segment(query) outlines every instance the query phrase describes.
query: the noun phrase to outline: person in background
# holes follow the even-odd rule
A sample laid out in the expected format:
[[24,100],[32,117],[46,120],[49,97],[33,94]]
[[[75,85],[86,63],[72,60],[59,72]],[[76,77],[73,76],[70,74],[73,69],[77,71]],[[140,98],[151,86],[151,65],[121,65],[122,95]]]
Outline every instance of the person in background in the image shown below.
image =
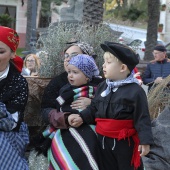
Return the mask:
[[[59,75],[58,75],[52,79],[45,89],[42,100],[41,107],[41,112],[43,121],[47,124],[49,124],[49,116],[57,114],[57,112],[59,112],[60,111],[56,109],[56,99],[58,95],[59,97],[59,91],[62,87],[68,83],[67,75],[67,65],[71,58],[79,54],[86,54],[95,58],[96,56],[94,52],[93,47],[86,43],[82,42],[80,42],[75,43],[71,43],[64,51],[64,67],[65,71]],[[73,110],[78,108],[80,109],[84,109],[91,103],[91,99],[85,97],[81,97],[77,100],[73,102],[72,103],[71,105]],[[94,77],[93,76],[92,82],[96,82],[97,84],[103,81],[104,79],[98,76]]]
[[22,64],[16,65],[18,62],[18,58],[15,58],[15,53],[19,43],[19,37],[16,31],[8,27],[0,26],[0,169],[7,170],[29,170],[28,165],[24,155],[25,155],[25,151],[26,147],[29,142],[28,128],[26,124],[23,122],[24,112],[28,97],[28,86],[27,82],[24,77],[20,74]]
[[150,115],[149,114],[147,99],[145,92],[141,86],[140,87],[137,79],[133,77],[132,71],[138,63],[139,61],[137,58],[135,53],[127,46],[122,44],[109,42],[105,42],[104,44],[101,44],[101,48],[105,51],[104,55],[104,59],[103,70],[106,80],[99,84],[96,91],[94,99],[92,99],[91,105],[84,110],[77,114],[73,114],[69,115],[68,120],[70,126],[75,127],[79,127],[81,123],[89,124],[95,121],[96,123],[96,132],[98,135],[99,142],[102,149],[103,161],[105,166],[103,170],[108,170],[112,169],[117,170],[143,170],[143,166],[141,160],[141,156],[144,156],[148,154],[150,150],[150,145],[153,144],[153,139],[151,129]]
[[158,84],[163,81],[163,79],[170,75],[170,60],[168,60],[166,53],[166,49],[165,47],[161,45],[157,45],[156,47],[155,45],[153,52],[154,60],[153,60],[148,64],[147,65],[145,72],[143,74],[142,79],[144,84],[149,86],[148,89],[149,90],[150,90],[152,86]]
[[24,62],[24,67],[21,74],[24,76],[38,76],[38,70],[40,66],[39,59],[35,54],[29,54],[25,57]]

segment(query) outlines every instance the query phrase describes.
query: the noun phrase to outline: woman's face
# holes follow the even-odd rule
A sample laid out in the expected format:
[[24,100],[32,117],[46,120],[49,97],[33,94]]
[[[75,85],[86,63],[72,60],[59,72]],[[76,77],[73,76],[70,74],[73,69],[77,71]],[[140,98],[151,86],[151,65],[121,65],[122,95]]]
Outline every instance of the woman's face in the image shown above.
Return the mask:
[[4,43],[0,41],[0,72],[4,71],[9,63],[9,60],[14,58],[15,57],[15,53],[10,51],[12,50]]
[[83,54],[81,49],[77,46],[72,46],[65,51],[65,55],[66,57],[64,59],[64,65],[65,71],[68,71],[67,67],[68,65],[69,60],[70,62],[71,57],[75,56],[79,54]]
[[32,56],[27,57],[26,62],[26,69],[27,67],[30,71],[34,71],[36,66],[35,58],[31,55]]

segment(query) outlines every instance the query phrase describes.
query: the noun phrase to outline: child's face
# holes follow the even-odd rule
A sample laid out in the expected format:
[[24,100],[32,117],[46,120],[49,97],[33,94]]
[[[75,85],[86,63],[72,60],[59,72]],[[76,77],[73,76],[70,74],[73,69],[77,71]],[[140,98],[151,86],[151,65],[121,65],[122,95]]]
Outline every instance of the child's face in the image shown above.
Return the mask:
[[122,68],[122,64],[117,58],[110,54],[111,53],[106,52],[104,55],[104,59],[103,70],[104,75],[106,79],[109,79],[114,81],[123,79],[122,76],[121,72]]
[[68,73],[68,80],[70,84],[76,86],[80,86],[87,83],[88,82],[88,78],[85,76],[83,72],[73,65],[69,64],[67,67]]

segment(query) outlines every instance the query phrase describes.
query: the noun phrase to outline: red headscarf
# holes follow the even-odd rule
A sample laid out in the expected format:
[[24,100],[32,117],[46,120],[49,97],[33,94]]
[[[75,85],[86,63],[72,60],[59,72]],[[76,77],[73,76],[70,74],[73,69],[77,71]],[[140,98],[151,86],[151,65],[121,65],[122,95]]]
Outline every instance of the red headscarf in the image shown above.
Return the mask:
[[18,71],[21,72],[23,67],[23,59],[21,57],[17,56],[15,56],[15,59],[14,57],[13,62]]
[[[7,45],[13,52],[16,52],[17,48],[19,44],[19,37],[16,31],[8,27],[0,26],[0,41]],[[18,71],[21,72],[22,70],[23,65],[23,61],[22,58],[21,58],[17,56],[13,59],[12,58],[12,62]]]
[[13,52],[16,52],[16,50],[19,44],[19,37],[16,31],[10,28],[2,26],[0,26],[0,41],[6,44],[6,45],[10,47]]

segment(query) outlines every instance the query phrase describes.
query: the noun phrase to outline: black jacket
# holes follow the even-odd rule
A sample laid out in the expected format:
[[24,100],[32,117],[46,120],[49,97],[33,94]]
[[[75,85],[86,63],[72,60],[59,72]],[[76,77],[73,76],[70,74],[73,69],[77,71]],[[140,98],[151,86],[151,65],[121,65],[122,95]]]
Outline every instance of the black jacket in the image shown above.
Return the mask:
[[0,81],[0,102],[4,103],[6,105],[7,111],[11,113],[11,114],[17,112],[19,113],[19,120],[17,128],[18,127],[19,129],[19,124],[22,120],[23,122],[23,113],[27,102],[28,96],[28,84],[26,80],[16,69],[11,63],[10,66],[8,74],[6,78]]
[[125,120],[130,119],[134,120],[134,124],[135,128],[137,131],[140,139],[140,143],[143,144],[152,144],[153,142],[151,130],[150,116],[149,115],[147,99],[146,95],[144,91],[138,84],[134,83],[119,87],[117,91],[116,92],[112,92],[105,97],[102,97],[101,94],[107,87],[107,85],[105,81],[99,85],[95,94],[95,98],[92,101],[91,105],[81,112],[80,114],[84,121],[86,123],[91,124],[89,123],[94,123],[95,118],[104,118],[121,120]]
[[[53,109],[57,109],[57,107],[56,103],[57,103],[56,99],[59,95],[59,92],[62,87],[68,83],[67,74],[68,76],[67,72],[65,72],[53,78],[45,89],[42,100],[41,107],[42,108],[41,111],[42,117],[44,122],[49,123],[48,120],[48,113]],[[93,78],[91,82],[98,85],[100,83],[105,79],[101,78]]]
[[157,61],[149,63],[146,68],[146,69],[142,77],[143,81],[144,84],[149,86],[149,90],[151,88],[154,83],[154,80],[158,77],[166,78],[166,77],[170,75],[170,61],[169,63],[167,59],[166,59],[160,62]]

